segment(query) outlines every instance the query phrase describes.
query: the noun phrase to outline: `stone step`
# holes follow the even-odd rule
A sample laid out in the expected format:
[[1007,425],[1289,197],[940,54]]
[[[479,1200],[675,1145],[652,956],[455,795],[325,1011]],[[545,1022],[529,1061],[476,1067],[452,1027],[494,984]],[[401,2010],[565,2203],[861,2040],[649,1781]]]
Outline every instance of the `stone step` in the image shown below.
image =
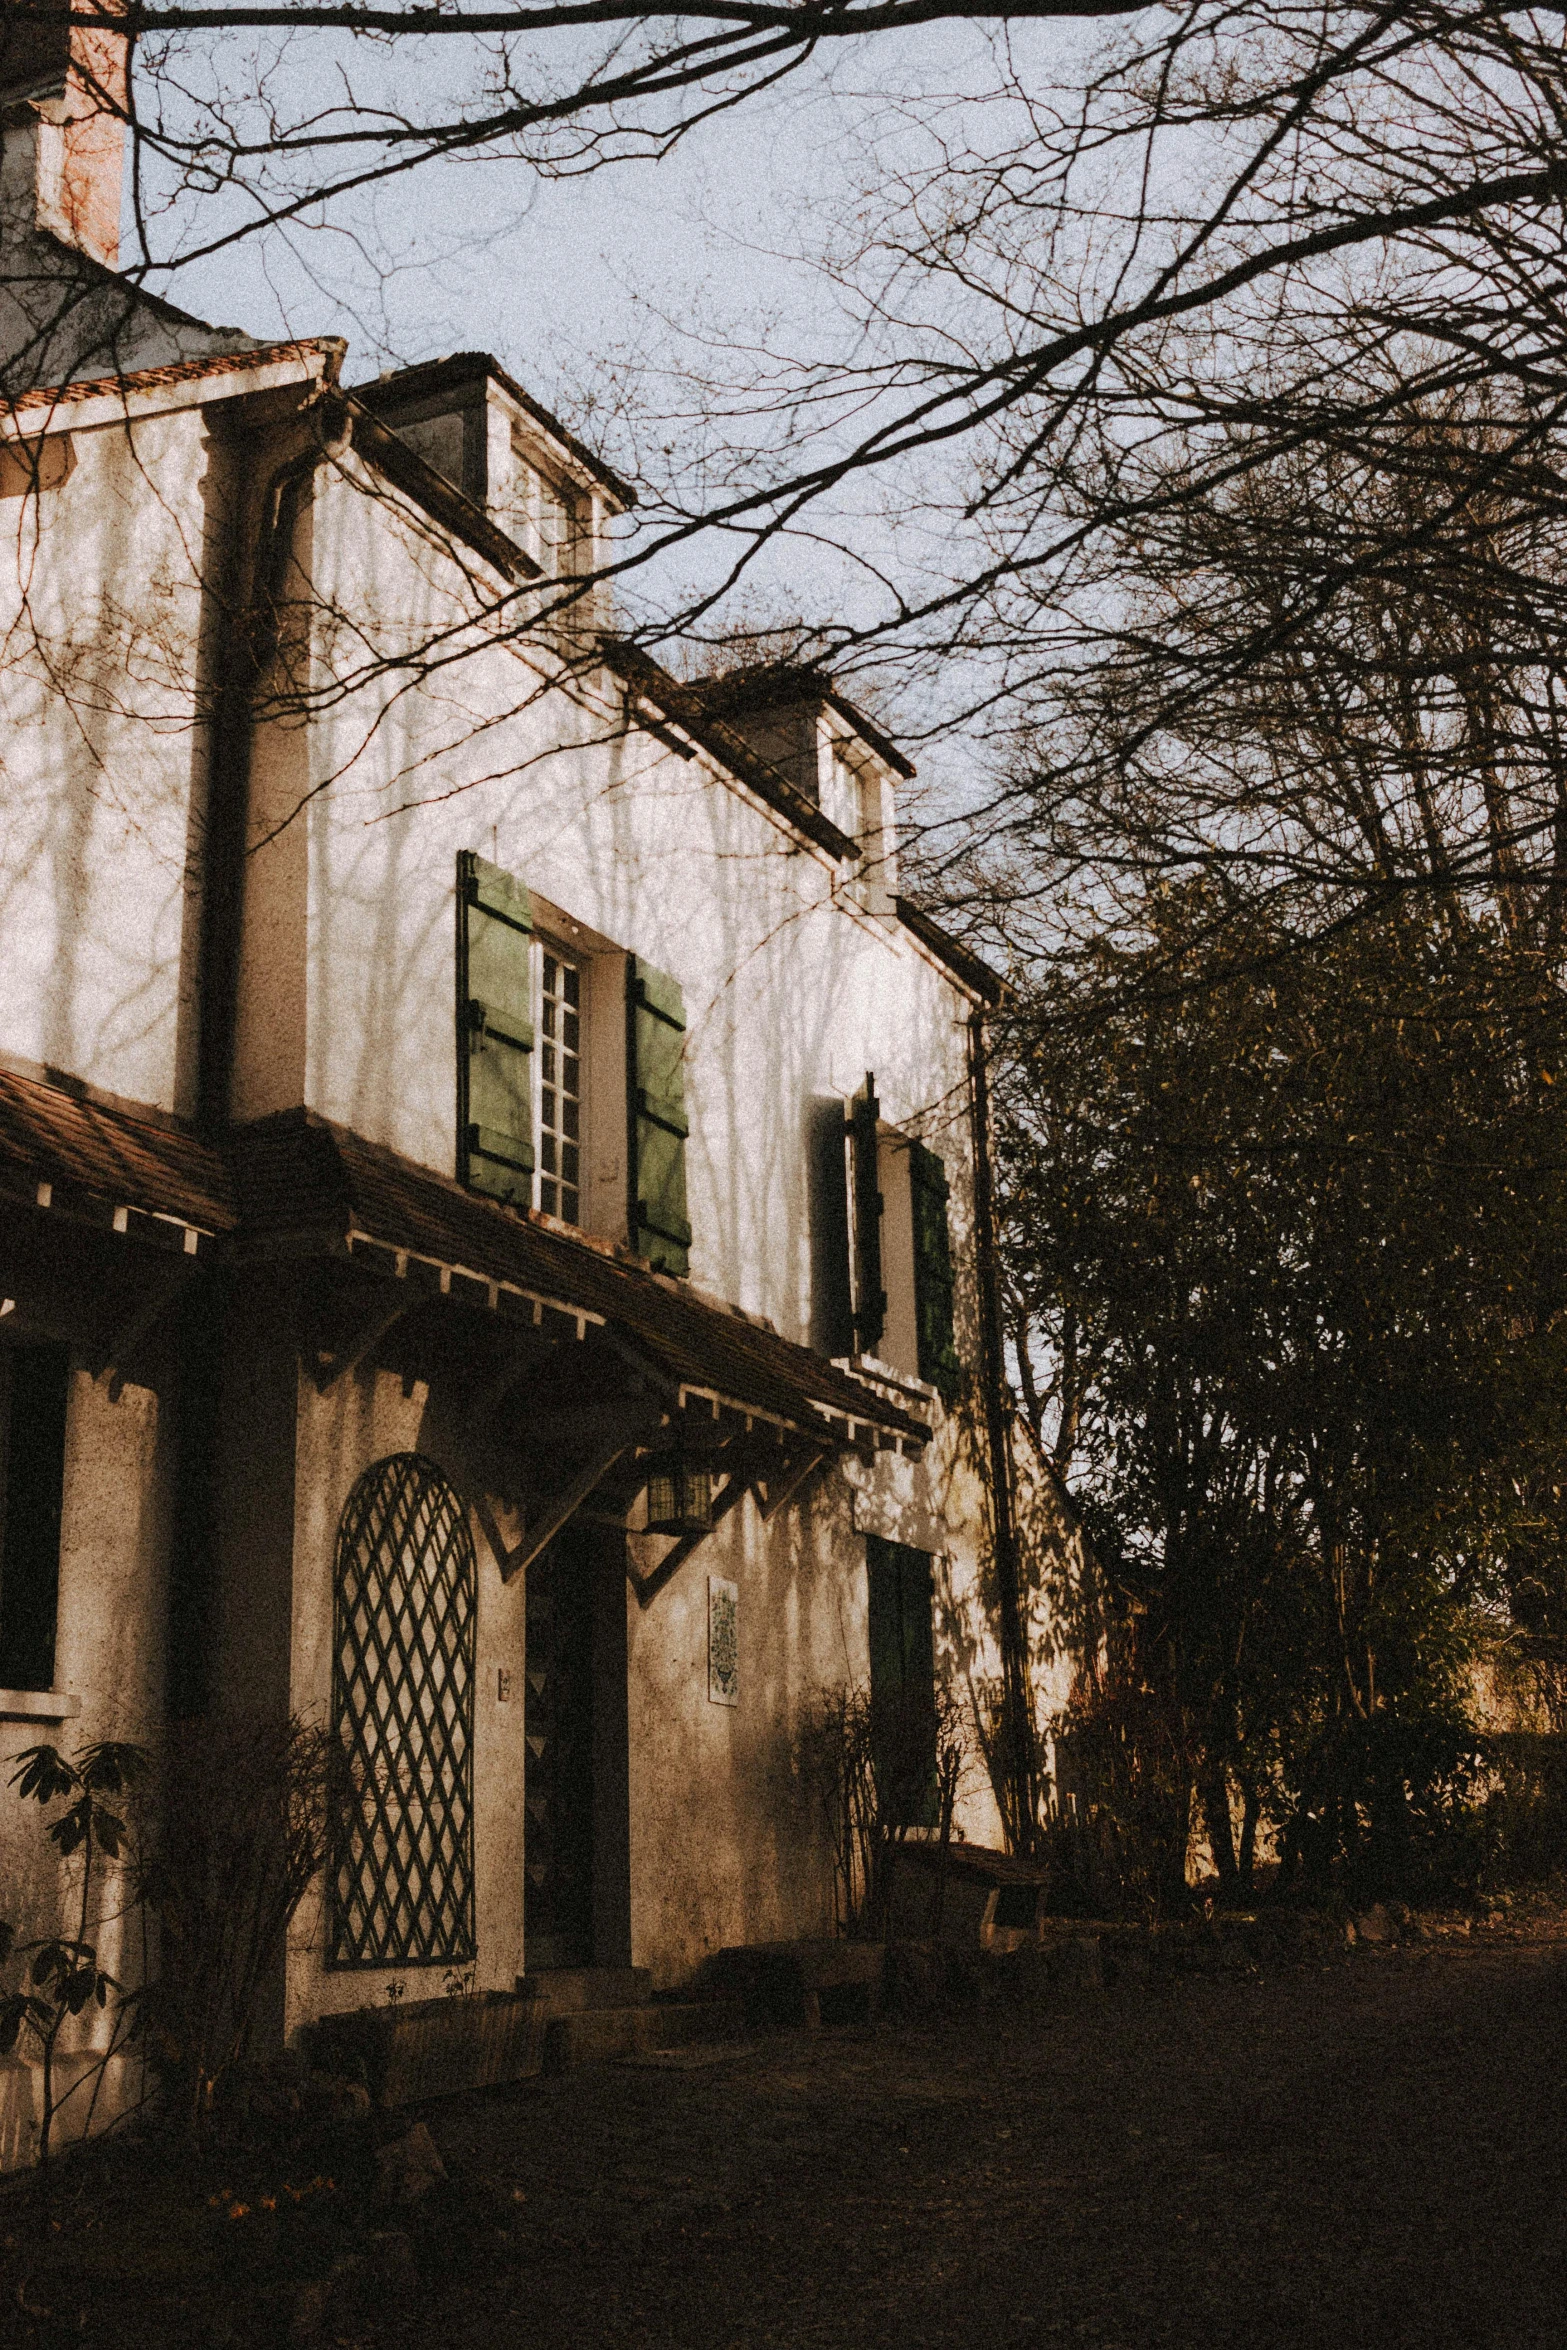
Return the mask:
[[616,2010],[640,2007],[649,2002],[652,1974],[649,1969],[628,1966],[539,1969],[516,1977],[517,1994],[542,2001],[550,2015],[606,2009]]
[[874,2021],[879,2007],[886,1960],[885,1945],[837,1938],[808,1938],[787,1942],[731,1946],[708,1956],[698,1980],[714,1992],[740,2001],[749,2030],[767,2030]]
[[737,1999],[713,1998],[698,2001],[635,2005],[621,2008],[587,2007],[553,2013],[545,2028],[544,2069],[555,2074],[579,2065],[714,2042],[740,2039],[744,2023],[743,2003]]

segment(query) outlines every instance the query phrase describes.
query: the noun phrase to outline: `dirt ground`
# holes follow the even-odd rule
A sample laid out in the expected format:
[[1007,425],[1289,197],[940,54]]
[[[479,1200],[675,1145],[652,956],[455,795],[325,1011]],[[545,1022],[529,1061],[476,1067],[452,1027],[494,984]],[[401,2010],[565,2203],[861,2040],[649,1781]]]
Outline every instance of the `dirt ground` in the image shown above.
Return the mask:
[[140,2260],[114,2265],[130,2206],[67,2204],[46,2248],[14,2198],[0,2205],[7,2343],[210,2345],[310,2340],[365,2349],[555,2350],[992,2345],[1001,2350],[1363,2346],[1562,2350],[1567,2343],[1567,1915],[1539,1904],[1473,1930],[1255,1971],[1220,1950],[1210,1970],[1145,1982],[765,2040],[722,2063],[692,2068],[601,2066],[423,2110],[449,2176],[414,2215],[368,2220],[349,2297],[313,2304],[276,2280],[283,2250],[305,2276],[333,2249],[323,2215],[353,2184],[283,2180],[282,2211],[267,2211],[255,2180],[202,2193],[176,2226],[164,2201],[144,2206]]

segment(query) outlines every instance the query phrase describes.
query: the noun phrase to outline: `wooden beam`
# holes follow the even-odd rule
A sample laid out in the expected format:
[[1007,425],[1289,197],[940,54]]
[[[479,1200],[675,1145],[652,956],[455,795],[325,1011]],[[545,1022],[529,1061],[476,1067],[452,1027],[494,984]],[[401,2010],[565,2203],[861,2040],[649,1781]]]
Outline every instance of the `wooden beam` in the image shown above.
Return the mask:
[[182,1259],[176,1268],[136,1303],[102,1349],[91,1359],[94,1375],[99,1381],[116,1374],[111,1381],[112,1400],[117,1401],[122,1380],[118,1377],[133,1350],[148,1335],[188,1286],[193,1268]]
[[523,1535],[515,1545],[496,1553],[503,1581],[525,1570],[562,1528],[615,1462],[630,1448],[635,1439],[621,1437],[601,1446],[565,1488],[551,1496],[538,1517],[526,1516]]
[[769,1520],[795,1498],[814,1474],[828,1462],[831,1456],[827,1448],[811,1447],[787,1464],[781,1477],[758,1480],[758,1506],[764,1522]]
[[633,1339],[607,1322],[602,1328],[601,1340],[633,1370],[645,1384],[667,1399],[678,1401],[681,1382]]
[[531,1564],[619,1460],[654,1434],[663,1417],[662,1406],[644,1403],[643,1409],[623,1411],[615,1428],[602,1434],[591,1455],[565,1485],[543,1499],[538,1515],[525,1511],[523,1534],[515,1544],[506,1545],[490,1521],[480,1517],[505,1582]]
[[315,1381],[319,1392],[324,1394],[342,1377],[357,1369],[411,1308],[406,1294],[388,1306],[383,1293],[377,1297],[355,1335],[344,1350],[331,1356],[316,1368]]

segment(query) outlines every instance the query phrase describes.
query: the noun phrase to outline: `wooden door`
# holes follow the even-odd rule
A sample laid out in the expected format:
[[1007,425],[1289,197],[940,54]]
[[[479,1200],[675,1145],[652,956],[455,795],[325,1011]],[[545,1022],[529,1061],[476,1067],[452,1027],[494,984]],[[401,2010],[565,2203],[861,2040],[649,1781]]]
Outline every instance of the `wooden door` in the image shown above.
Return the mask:
[[591,1541],[569,1527],[527,1570],[526,1615],[525,1893],[524,1938],[526,1970],[590,1965],[594,1958],[594,1636],[596,1552]]

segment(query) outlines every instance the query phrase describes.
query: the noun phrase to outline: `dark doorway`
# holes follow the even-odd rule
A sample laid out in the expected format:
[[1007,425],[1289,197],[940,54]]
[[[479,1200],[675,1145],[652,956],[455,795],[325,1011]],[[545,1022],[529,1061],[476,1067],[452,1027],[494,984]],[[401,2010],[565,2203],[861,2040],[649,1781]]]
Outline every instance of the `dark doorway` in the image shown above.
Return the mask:
[[568,1527],[527,1570],[526,1616],[525,1901],[525,1964],[528,1971],[622,1962],[618,1914],[624,1905],[625,1726],[624,1541],[617,1531],[590,1523]]

